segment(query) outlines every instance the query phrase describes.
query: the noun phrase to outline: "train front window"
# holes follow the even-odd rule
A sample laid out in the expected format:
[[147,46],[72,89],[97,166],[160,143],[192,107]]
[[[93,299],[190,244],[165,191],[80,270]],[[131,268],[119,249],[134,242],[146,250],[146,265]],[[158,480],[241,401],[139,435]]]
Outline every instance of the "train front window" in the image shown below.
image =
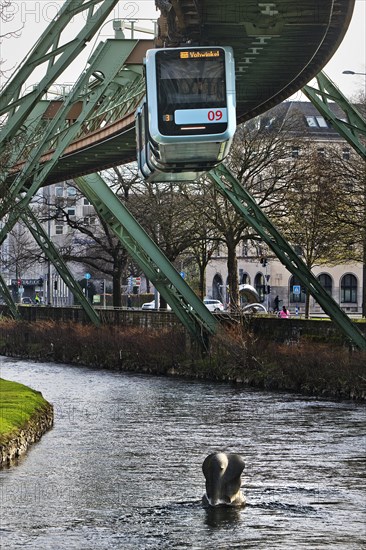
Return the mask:
[[156,55],[159,131],[164,135],[216,133],[225,132],[227,125],[225,69],[225,51],[219,48],[212,49],[191,51],[173,50],[163,50]]

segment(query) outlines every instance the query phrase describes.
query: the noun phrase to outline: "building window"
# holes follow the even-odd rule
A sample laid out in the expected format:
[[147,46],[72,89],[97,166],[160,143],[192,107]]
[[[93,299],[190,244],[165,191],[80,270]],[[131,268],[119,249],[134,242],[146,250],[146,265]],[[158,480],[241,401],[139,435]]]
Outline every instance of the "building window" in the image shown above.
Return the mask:
[[67,214],[70,216],[74,216],[76,215],[76,211],[75,208],[68,208],[67,210]]
[[317,116],[316,118],[317,124],[318,122],[319,127],[323,128],[327,128],[328,126],[326,120],[321,116]]
[[264,277],[262,273],[258,273],[255,277],[254,281],[254,285],[255,289],[258,293],[260,302],[264,302],[264,295],[265,281]]
[[332,281],[331,277],[327,274],[320,274],[317,278],[319,282],[327,293],[331,296],[332,296]]
[[76,194],[76,188],[72,186],[68,186],[70,187],[67,187],[67,196],[70,197],[74,197]]
[[343,149],[343,151],[342,156],[344,160],[350,160],[350,150],[348,149]]
[[317,127],[317,123],[315,117],[313,116],[306,116],[306,120],[309,127]]
[[250,278],[248,274],[249,273],[242,273],[240,279],[240,284],[250,284]]
[[319,156],[324,156],[325,154],[325,150],[322,146],[320,149],[319,147],[317,151]]
[[309,127],[315,127],[326,128],[329,126],[328,125],[325,119],[321,116],[306,116],[306,120]]
[[290,302],[299,303],[305,303],[306,296],[306,292],[300,281],[296,276],[292,276],[290,280]]
[[88,199],[84,198],[83,200],[83,204],[84,206],[88,206],[91,205],[90,201]]
[[344,275],[341,281],[341,303],[357,303],[357,280],[355,276],[351,274],[346,274],[348,275]]
[[55,228],[55,234],[58,235],[62,235],[63,233],[63,226],[61,225],[56,225]]
[[292,149],[291,154],[292,158],[298,158],[299,156],[299,154],[300,150],[298,146],[293,146]]
[[58,197],[63,197],[63,187],[61,186],[56,186],[55,189],[55,196]]

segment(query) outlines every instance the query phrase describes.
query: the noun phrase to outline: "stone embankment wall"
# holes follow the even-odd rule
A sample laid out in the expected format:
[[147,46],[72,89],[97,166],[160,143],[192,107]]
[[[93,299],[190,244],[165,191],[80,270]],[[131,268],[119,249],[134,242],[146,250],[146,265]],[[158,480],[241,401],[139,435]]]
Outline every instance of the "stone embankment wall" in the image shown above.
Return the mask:
[[29,421],[20,429],[9,437],[9,439],[0,444],[0,468],[9,465],[15,460],[25,453],[30,446],[41,438],[43,434],[53,426],[54,415],[52,404],[47,404],[42,409],[37,411]]

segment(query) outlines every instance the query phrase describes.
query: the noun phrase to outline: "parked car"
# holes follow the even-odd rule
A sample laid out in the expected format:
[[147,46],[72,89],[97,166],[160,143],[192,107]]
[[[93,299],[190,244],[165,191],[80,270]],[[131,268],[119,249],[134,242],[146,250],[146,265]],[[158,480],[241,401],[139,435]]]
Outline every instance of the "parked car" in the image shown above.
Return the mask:
[[24,305],[33,305],[34,303],[30,297],[23,297],[21,300],[21,304]]
[[[156,309],[155,304],[155,300],[153,300],[153,301],[142,304],[141,309],[146,310],[152,310]],[[167,306],[167,310],[169,310],[170,312],[171,309],[168,303]]]
[[203,302],[204,302],[205,306],[212,312],[220,312],[225,310],[224,306],[221,301],[213,299],[207,299],[205,298]]

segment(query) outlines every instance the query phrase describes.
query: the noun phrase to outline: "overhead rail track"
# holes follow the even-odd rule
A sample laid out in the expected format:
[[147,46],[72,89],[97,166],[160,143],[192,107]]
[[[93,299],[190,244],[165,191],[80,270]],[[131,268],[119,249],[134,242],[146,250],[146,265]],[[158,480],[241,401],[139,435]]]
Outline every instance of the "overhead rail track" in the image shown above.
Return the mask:
[[[169,44],[178,40],[189,40],[203,45],[232,46],[236,63],[237,122],[243,122],[269,109],[303,87],[318,74],[337,49],[346,31],[352,15],[355,0],[323,0],[315,3],[311,0],[295,3],[291,0],[278,0],[274,2],[260,2],[256,0],[215,0],[208,2],[197,0],[168,0],[162,2],[156,1],[157,7],[166,6],[169,12],[165,17],[164,12],[159,20],[160,43]],[[0,114],[11,114],[5,130],[0,136],[3,145],[18,132],[44,94],[59,75],[62,69],[77,56],[84,43],[96,29],[96,13],[87,24],[88,29],[82,29],[76,39],[63,46],[59,46],[56,37],[52,43],[51,37],[58,36],[77,11],[102,4],[99,9],[107,11],[105,4],[110,8],[108,13],[99,13],[101,25],[116,4],[116,0],[100,1],[71,0],[66,2],[59,17],[38,41],[37,47],[3,91],[0,103]],[[59,158],[45,180],[43,184],[55,183],[74,176],[86,174],[135,160],[134,104],[126,102],[125,110],[119,113],[117,108],[107,96],[100,107],[100,111],[109,112],[110,117],[108,121],[94,118],[93,129],[86,125]],[[31,74],[31,70],[50,57],[50,69],[35,90],[21,97],[21,86]],[[142,62],[145,50],[154,46],[151,40],[141,40],[138,53],[125,60],[125,67]],[[52,116],[53,106],[50,101],[50,108],[44,112],[46,117]]]

